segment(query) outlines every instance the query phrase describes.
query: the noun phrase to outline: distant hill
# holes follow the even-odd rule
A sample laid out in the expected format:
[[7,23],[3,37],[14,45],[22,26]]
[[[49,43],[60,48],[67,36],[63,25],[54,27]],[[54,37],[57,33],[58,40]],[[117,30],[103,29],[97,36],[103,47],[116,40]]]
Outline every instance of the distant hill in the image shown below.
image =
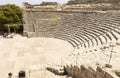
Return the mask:
[[119,3],[120,1],[120,0],[70,0],[70,2],[69,0],[67,4],[69,5],[74,4],[82,4],[95,3]]

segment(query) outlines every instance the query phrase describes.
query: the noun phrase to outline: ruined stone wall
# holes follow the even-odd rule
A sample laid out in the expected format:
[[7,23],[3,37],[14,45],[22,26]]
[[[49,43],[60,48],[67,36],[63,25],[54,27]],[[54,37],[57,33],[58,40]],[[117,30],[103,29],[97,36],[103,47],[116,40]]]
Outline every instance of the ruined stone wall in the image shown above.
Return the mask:
[[68,65],[66,66],[62,66],[64,67],[56,66],[58,67],[55,66],[51,67],[53,66],[49,66],[48,65],[47,70],[57,75],[61,75],[61,76],[65,75],[71,78],[119,78],[119,74],[117,73],[120,73],[116,70],[111,70],[113,69],[109,68],[102,66],[98,65],[94,66],[90,65],[92,66],[88,65],[79,65],[81,66],[77,65]]
[[66,69],[68,75],[71,76],[73,77],[71,78],[118,78],[117,75],[112,74],[101,67],[99,67],[99,66],[95,68],[96,67],[93,68],[89,66],[89,67],[84,66],[86,65],[81,65],[80,67],[78,66],[74,66],[70,65],[72,66],[67,66]]

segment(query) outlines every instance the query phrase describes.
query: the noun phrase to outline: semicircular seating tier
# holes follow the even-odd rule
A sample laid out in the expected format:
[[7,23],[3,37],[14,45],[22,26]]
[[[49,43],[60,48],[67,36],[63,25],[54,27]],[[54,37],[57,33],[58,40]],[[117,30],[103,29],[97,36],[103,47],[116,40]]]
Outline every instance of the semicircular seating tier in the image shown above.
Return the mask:
[[95,12],[89,13],[91,12],[86,13],[82,12],[69,12],[65,11],[61,12],[53,12],[35,11],[33,12],[26,12],[25,19],[26,20],[25,22],[24,31],[26,31],[29,37],[35,36],[36,37],[51,37],[61,39],[69,42],[74,48],[78,48],[78,49],[82,47],[86,48],[91,47],[97,46],[98,45],[102,45],[108,42],[112,41],[116,41],[119,39],[120,31],[120,13],[118,12],[102,12],[104,13],[99,12]]

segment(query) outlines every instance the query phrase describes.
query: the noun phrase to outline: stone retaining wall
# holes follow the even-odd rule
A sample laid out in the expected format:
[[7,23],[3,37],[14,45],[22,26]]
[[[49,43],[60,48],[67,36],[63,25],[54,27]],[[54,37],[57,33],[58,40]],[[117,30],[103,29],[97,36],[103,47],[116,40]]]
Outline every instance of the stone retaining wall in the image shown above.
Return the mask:
[[79,66],[81,67],[75,66],[66,66],[66,70],[68,75],[73,77],[74,78],[117,78],[115,77],[111,74],[106,71],[101,67],[98,66],[95,71],[92,67],[87,67],[83,65]]

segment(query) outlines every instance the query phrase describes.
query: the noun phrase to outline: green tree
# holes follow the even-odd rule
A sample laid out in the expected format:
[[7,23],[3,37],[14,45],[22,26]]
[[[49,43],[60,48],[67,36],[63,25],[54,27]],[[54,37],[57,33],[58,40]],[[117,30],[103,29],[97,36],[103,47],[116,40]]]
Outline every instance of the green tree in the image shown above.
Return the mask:
[[[6,30],[6,26],[9,24],[21,24],[22,22],[22,9],[19,7],[13,4],[6,4],[8,5],[4,5],[0,6],[0,30]],[[12,28],[17,29],[20,27],[16,26]]]

